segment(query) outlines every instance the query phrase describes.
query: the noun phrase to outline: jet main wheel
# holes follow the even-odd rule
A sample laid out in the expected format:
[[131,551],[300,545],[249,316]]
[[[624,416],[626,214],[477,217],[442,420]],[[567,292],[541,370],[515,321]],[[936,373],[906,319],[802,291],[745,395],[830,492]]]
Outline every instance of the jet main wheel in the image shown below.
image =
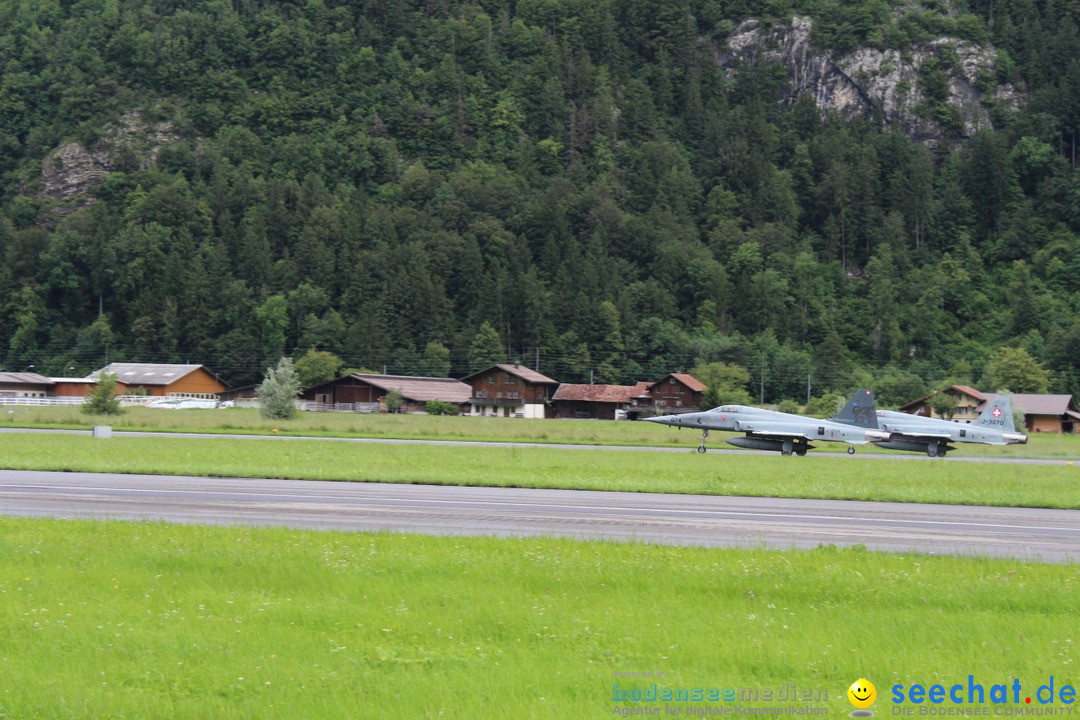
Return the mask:
[[697,449],[698,454],[702,454],[706,452],[706,448],[704,445],[700,445]]
[[795,454],[801,457],[807,454],[807,446],[799,446],[795,448]]
[[855,453],[855,449],[854,446],[849,446],[847,450],[847,454],[851,455]]
[[927,453],[929,457],[937,457],[939,453],[938,446],[935,444],[930,444],[927,448]]

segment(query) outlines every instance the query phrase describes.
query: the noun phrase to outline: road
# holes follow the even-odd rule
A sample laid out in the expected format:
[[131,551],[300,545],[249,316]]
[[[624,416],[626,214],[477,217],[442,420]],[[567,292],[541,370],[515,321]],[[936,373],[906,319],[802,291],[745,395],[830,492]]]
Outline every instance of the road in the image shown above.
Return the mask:
[[[462,447],[533,448],[576,450],[626,451],[672,453],[691,453],[697,450],[698,434],[687,434],[687,445],[678,447],[600,445],[554,443],[538,443],[371,438],[207,433],[139,431],[112,431],[113,437],[153,437],[203,439],[234,439],[280,441],[315,441],[378,444],[402,444]],[[1080,462],[1080,457],[1074,460],[1066,459],[969,456],[959,455],[955,452],[944,458],[930,458],[920,453],[873,453],[862,446],[853,457],[861,458],[937,462],[967,462],[999,464],[1046,465],[1062,465],[1068,462]],[[727,448],[721,439],[713,437],[708,444],[710,454],[731,454],[769,456],[778,456],[777,452]],[[91,432],[84,430],[25,428],[0,428],[0,433],[62,434],[88,436]],[[810,451],[805,458],[841,458],[844,453]]]
[[438,534],[516,536],[539,535],[710,546],[809,548],[824,544],[863,545],[872,550],[994,556],[1057,562],[1080,562],[1080,511],[814,500],[439,486],[24,471],[0,471],[0,514],[76,518],[150,519],[190,523],[287,526],[302,528],[353,530],[384,530]]

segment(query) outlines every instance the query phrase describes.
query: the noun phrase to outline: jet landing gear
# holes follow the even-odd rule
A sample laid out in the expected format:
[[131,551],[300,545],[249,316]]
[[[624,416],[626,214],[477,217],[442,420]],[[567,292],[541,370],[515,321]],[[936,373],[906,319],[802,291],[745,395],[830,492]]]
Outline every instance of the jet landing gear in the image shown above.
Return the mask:
[[780,449],[782,455],[787,456],[794,454],[801,457],[806,455],[808,448],[808,443],[802,442],[797,442],[793,439],[789,438],[782,441]]
[[937,457],[946,457],[947,449],[944,445],[940,445],[936,443],[932,443],[927,445],[927,455],[932,458]]
[[698,453],[706,453],[705,441],[708,437],[709,433],[707,429],[702,430],[702,435],[700,444],[697,450]]
[[852,445],[848,445],[850,446],[847,448],[847,452],[850,456],[851,455],[855,453],[855,447]]

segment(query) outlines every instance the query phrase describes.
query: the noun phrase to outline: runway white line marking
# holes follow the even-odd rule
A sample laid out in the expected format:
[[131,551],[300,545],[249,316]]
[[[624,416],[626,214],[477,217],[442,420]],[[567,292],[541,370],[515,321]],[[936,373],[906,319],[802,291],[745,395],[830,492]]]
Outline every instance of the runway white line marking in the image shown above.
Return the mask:
[[766,513],[737,510],[703,510],[644,508],[622,506],[582,505],[486,500],[419,499],[395,497],[351,497],[345,496],[278,493],[261,493],[219,489],[189,490],[119,487],[23,485],[19,484],[0,484],[0,489],[5,488],[33,490],[68,490],[109,492],[121,490],[126,492],[198,495],[208,493],[240,495],[255,498],[299,499],[325,501],[356,500],[372,501],[385,500],[417,504],[474,505],[494,505],[543,509],[569,509],[598,511],[613,510],[660,514],[705,515],[738,515],[752,517],[809,520],[873,521],[894,524],[912,524],[1026,530],[1040,530],[1055,531],[1080,529],[1069,525],[1054,526],[1022,525],[935,520],[899,519],[876,517],[840,516],[805,514]]

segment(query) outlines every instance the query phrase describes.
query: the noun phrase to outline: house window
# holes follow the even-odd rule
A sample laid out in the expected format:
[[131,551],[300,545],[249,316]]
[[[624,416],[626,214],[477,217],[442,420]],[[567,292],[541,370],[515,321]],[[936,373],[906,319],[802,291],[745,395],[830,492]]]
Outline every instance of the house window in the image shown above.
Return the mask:
[[493,373],[492,375],[488,375],[485,379],[485,382],[489,384],[494,384],[495,382],[495,377]]
[[487,398],[487,391],[485,390],[478,390],[476,394],[477,399],[478,398]]
[[502,391],[498,391],[497,394],[497,398],[504,398],[504,392]]
[[518,391],[510,391],[509,393],[509,397],[515,399],[519,398],[520,396],[520,392]]
[[676,406],[678,407],[682,407],[683,405],[683,403],[681,399],[678,399],[676,402]]

